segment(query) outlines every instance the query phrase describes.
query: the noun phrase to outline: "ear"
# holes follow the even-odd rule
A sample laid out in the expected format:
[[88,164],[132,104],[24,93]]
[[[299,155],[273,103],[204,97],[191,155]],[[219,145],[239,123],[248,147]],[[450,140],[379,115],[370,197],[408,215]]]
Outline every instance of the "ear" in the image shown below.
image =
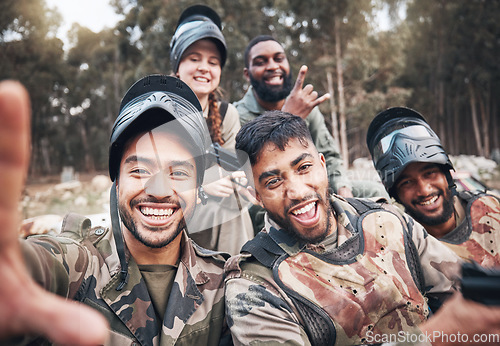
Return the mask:
[[320,161],[326,171],[326,160],[323,154],[322,153],[318,153],[319,155],[319,157]]
[[243,71],[244,76],[247,81],[250,81],[250,78],[248,68],[245,67]]

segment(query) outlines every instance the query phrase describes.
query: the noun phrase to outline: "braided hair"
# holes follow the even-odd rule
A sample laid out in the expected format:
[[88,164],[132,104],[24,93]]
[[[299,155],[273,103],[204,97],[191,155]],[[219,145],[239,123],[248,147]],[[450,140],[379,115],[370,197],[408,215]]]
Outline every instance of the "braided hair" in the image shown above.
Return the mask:
[[222,135],[221,126],[222,122],[222,118],[219,111],[218,98],[215,91],[214,91],[209,94],[209,110],[207,118],[207,123],[212,141],[213,142],[218,144],[223,145],[225,141],[223,140]]

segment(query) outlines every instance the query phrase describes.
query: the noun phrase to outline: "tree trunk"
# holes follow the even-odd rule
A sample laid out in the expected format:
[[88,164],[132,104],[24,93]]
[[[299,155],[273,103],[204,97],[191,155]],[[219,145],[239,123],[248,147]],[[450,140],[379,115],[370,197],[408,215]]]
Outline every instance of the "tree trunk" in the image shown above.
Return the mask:
[[438,114],[437,120],[438,124],[438,128],[437,128],[439,136],[444,146],[447,141],[447,136],[445,122],[445,109],[444,100],[445,88],[443,78],[443,65],[444,53],[443,55],[444,47],[443,19],[446,15],[446,5],[445,1],[441,1],[439,8],[440,8],[439,15],[437,18],[438,22],[436,23],[437,29],[437,39],[436,84],[437,92],[436,98]]
[[345,100],[343,80],[343,73],[342,60],[340,34],[340,18],[336,15],[334,18],[335,44],[336,63],[337,75],[337,80],[339,99],[339,120],[340,144],[341,142],[340,148],[342,157],[346,168],[350,167],[349,166],[349,157],[347,137],[346,117]]
[[483,144],[483,155],[486,157],[490,157],[490,150],[489,127],[488,117],[489,111],[489,98],[490,100],[489,93],[490,89],[488,87],[484,98],[478,95],[479,106],[482,126],[481,128],[482,132]]
[[88,138],[86,126],[85,121],[84,119],[81,119],[80,134],[81,132],[82,144],[84,153],[85,171],[88,172],[93,172],[95,171],[95,167],[91,156],[89,144],[88,146]]
[[326,75],[327,79],[328,91],[330,95],[330,108],[331,116],[332,130],[332,134],[334,139],[337,143],[337,146],[340,148],[339,138],[338,121],[337,113],[335,107],[335,101],[334,90],[332,72],[328,70]]
[[[118,47],[116,47],[114,57],[114,62],[113,85],[113,92],[114,100],[113,104],[116,105],[120,105],[121,96],[122,92],[120,86],[120,79],[121,75],[119,57],[119,51]],[[111,116],[109,124],[111,125],[109,127],[111,131],[115,118],[115,116]],[[111,109],[113,114],[115,113],[115,108],[117,111],[117,107]]]
[[484,154],[482,145],[481,141],[480,130],[477,116],[476,105],[476,99],[474,87],[469,82],[469,91],[470,101],[472,120],[473,124],[473,128],[476,144],[477,151],[478,155],[483,156]]
[[496,116],[498,113],[497,103],[493,101],[492,105],[490,115],[491,113],[491,119],[492,119],[491,123],[492,133],[492,148],[496,149],[500,149],[500,141],[499,136],[500,138],[499,128],[498,117]]
[[445,123],[446,120],[444,102],[444,83],[441,79],[438,82],[438,122],[439,136],[443,144],[447,143],[447,135]]
[[43,160],[43,164],[44,170],[46,174],[53,174],[52,170],[50,156],[50,151],[49,146],[50,146],[48,138],[44,137],[42,137],[40,142],[41,146],[41,155]]
[[453,129],[452,137],[454,138],[454,142],[452,150],[453,155],[454,154],[458,154],[460,151],[459,141],[460,135],[460,119],[459,115],[458,100],[455,99],[453,103],[454,103],[454,106],[452,107],[453,111],[453,125],[452,129]]

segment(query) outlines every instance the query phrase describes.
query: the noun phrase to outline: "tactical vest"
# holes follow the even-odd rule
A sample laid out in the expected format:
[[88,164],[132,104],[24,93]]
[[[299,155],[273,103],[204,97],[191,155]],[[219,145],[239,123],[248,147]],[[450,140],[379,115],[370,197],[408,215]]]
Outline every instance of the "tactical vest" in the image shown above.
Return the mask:
[[368,200],[350,199],[350,203],[360,215],[354,227],[356,234],[343,243],[334,252],[320,254],[304,248],[297,254],[291,256],[282,249],[275,240],[275,235],[283,239],[284,232],[271,228],[269,232],[261,232],[241,250],[249,252],[261,263],[272,270],[274,280],[283,289],[293,302],[303,321],[306,332],[312,345],[357,344],[368,342],[370,335],[396,334],[401,330],[410,330],[427,318],[428,312],[427,302],[421,292],[425,286],[416,248],[411,240],[410,230],[400,214],[385,209],[381,205]]
[[483,193],[472,193],[468,191],[463,191],[458,194],[459,199],[466,201],[466,219],[455,229],[439,239],[444,243],[463,259],[469,260],[473,260],[485,267],[500,266],[500,201],[497,197]]

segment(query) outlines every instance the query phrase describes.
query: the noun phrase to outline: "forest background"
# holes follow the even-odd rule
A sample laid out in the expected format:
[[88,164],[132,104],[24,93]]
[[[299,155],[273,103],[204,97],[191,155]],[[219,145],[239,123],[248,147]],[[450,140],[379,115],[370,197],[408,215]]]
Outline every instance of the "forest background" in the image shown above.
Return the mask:
[[[228,60],[222,74],[221,86],[228,101],[240,100],[248,86],[243,76],[243,52],[250,39],[259,34],[271,34],[285,46],[295,77],[301,64],[310,66],[305,83],[312,83],[320,93],[330,92],[332,98],[320,107],[335,138],[339,141],[345,161],[350,164],[358,157],[370,157],[365,143],[366,131],[371,120],[379,111],[392,106],[408,106],[421,112],[429,121],[451,155],[465,154],[490,157],[499,151],[500,109],[500,0],[287,0],[209,0],[204,2],[220,14],[228,47]],[[109,134],[117,113],[121,97],[134,81],[147,74],[156,73],[170,74],[169,45],[179,15],[186,7],[202,1],[172,0],[110,0],[113,7],[123,18],[112,28],[97,33],[74,23],[69,34],[69,49],[55,36],[61,22],[61,15],[48,7],[44,0],[3,0],[0,4],[0,80],[9,78],[20,80],[30,91],[32,106],[32,152],[30,177],[58,174],[69,165],[79,172],[91,173],[107,170]],[[387,9],[393,21],[388,31],[376,27],[376,14]],[[403,9],[407,15],[402,21],[397,15]]]

